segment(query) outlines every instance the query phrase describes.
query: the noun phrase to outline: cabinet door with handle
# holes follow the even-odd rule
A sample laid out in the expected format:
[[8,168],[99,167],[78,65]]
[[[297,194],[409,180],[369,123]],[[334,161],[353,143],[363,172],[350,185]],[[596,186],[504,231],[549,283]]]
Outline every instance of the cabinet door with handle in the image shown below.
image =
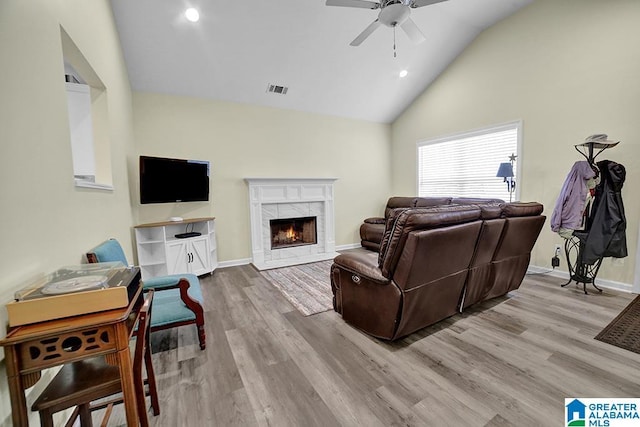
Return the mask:
[[210,261],[209,239],[208,236],[201,237],[190,239],[190,244],[188,249],[190,257],[190,262],[189,266],[190,270],[193,274],[200,275],[206,274],[211,272]]
[[190,246],[188,240],[178,240],[166,244],[167,268],[169,274],[190,273],[189,264],[190,258],[188,248]]

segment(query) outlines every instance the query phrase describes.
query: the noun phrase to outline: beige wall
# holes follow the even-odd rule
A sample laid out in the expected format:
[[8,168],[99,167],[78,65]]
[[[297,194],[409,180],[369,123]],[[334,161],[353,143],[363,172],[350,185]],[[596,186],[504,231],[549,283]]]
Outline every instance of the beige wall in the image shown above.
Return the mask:
[[[0,217],[0,271],[0,335],[4,335],[6,316],[4,304],[25,281],[39,274],[49,272],[61,266],[80,263],[85,251],[109,236],[119,237],[130,255],[132,218],[126,159],[133,150],[131,115],[131,94],[122,56],[108,1],[60,0],[1,0],[0,5],[0,168],[0,195],[2,202]],[[114,191],[81,190],[74,187],[66,104],[60,25],[65,28],[107,87]],[[10,425],[10,409],[4,364],[0,362],[0,425]],[[37,416],[31,420],[37,425]]]
[[[567,173],[575,161],[583,158],[572,147],[590,134],[606,133],[622,142],[619,146],[604,153],[598,159],[614,160],[627,166],[627,178],[623,193],[628,223],[627,236],[630,250],[629,257],[620,262],[605,261],[598,277],[627,284],[633,283],[640,207],[637,195],[640,130],[639,124],[640,112],[640,54],[635,46],[640,38],[640,3],[636,0],[538,0],[513,16],[484,32],[413,104],[392,126],[392,170],[394,194],[416,194],[416,142],[440,136],[520,119],[524,125],[524,141],[521,156],[522,176],[519,182],[522,200],[542,202],[549,217]],[[549,267],[554,245],[563,240],[549,230],[549,218],[533,253],[532,265]],[[564,259],[561,268],[566,270]]]
[[335,187],[336,245],[359,243],[358,230],[363,218],[381,213],[390,191],[390,127],[386,125],[299,112],[192,98],[152,94],[134,93],[134,127],[137,154],[206,160],[211,162],[211,199],[209,203],[192,203],[140,205],[137,186],[137,168],[133,167],[136,177],[132,181],[132,191],[135,192],[138,222],[155,222],[172,216],[193,217],[215,215],[220,261],[235,261],[251,257],[249,221],[248,190],[244,177],[338,177]]

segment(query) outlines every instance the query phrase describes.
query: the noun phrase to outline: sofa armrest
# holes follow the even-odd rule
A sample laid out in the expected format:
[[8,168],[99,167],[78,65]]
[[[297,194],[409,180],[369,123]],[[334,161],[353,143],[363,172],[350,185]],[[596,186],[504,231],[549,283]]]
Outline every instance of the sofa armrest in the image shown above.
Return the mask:
[[334,259],[334,264],[338,266],[342,269],[363,277],[377,284],[383,285],[387,285],[391,282],[389,279],[383,276],[378,264],[378,254],[374,252],[368,252],[364,253],[358,252],[350,252],[352,253],[341,254]]
[[373,224],[382,224],[384,225],[386,221],[385,218],[379,217],[373,217],[369,218],[364,219],[364,223]]
[[382,276],[378,267],[376,252],[351,252],[337,256],[331,268],[331,282],[334,299],[334,310],[342,315],[343,319],[352,325],[374,336],[384,339],[393,339],[396,328],[403,294],[393,282]]

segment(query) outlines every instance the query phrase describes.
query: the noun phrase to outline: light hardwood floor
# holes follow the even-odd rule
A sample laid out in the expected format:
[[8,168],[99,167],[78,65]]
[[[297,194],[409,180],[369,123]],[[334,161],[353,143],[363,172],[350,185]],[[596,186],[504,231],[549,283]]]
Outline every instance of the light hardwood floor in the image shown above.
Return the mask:
[[[205,297],[207,350],[199,351],[194,327],[153,334],[154,362],[160,395],[161,415],[149,418],[154,426],[391,426],[522,426],[561,425],[564,420],[564,397],[640,397],[640,355],[596,341],[592,338],[635,297],[609,290],[587,295],[573,285],[560,289],[561,279],[543,275],[528,276],[519,290],[471,309],[392,344],[372,338],[346,324],[333,310],[307,317],[300,315],[251,265],[217,270],[213,276],[200,279]],[[113,415],[110,425],[124,424],[120,408]]]

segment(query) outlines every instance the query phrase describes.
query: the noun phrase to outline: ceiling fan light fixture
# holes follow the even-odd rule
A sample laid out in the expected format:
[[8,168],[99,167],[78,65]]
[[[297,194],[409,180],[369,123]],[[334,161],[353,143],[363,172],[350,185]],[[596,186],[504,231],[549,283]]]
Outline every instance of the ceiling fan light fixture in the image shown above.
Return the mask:
[[410,17],[411,9],[413,9],[447,1],[448,0],[380,0],[376,1],[366,0],[326,0],[326,5],[333,6],[372,9],[379,9],[378,18],[362,31],[350,44],[352,46],[358,46],[374,32],[381,24],[394,29],[394,58],[395,56],[395,30],[396,26],[400,26],[412,42],[416,44],[423,42],[426,38],[415,23]]
[[382,8],[379,14],[378,18],[380,22],[389,27],[395,27],[396,25],[400,25],[406,21],[410,14],[410,8],[401,3],[397,3],[393,4],[390,4]]
[[185,12],[185,16],[187,20],[194,23],[199,21],[199,13],[197,9],[193,8],[187,8]]

